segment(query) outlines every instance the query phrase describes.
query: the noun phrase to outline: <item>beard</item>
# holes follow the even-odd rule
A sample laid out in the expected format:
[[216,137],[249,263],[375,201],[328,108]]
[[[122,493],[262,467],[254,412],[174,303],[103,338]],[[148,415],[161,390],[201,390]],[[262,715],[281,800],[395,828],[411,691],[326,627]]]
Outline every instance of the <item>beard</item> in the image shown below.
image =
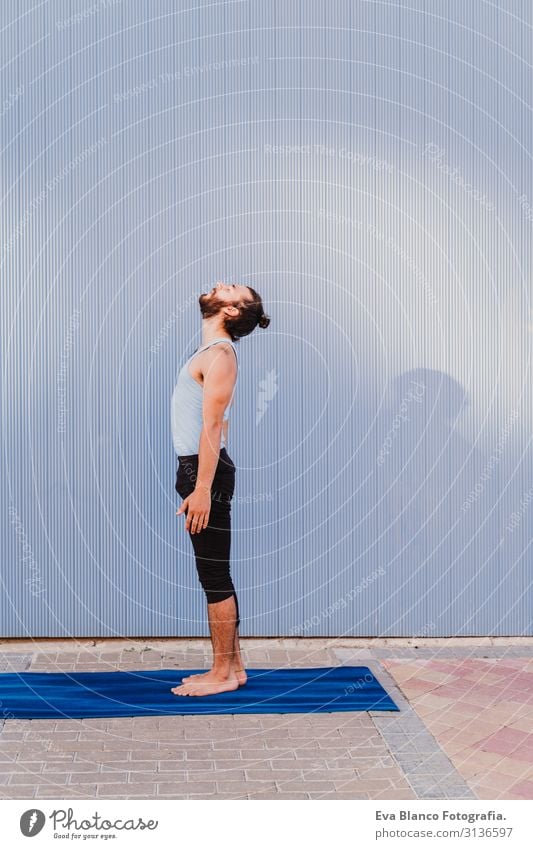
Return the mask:
[[216,292],[210,292],[205,294],[201,294],[199,297],[199,304],[202,316],[205,319],[218,315],[221,307],[221,303],[218,300]]

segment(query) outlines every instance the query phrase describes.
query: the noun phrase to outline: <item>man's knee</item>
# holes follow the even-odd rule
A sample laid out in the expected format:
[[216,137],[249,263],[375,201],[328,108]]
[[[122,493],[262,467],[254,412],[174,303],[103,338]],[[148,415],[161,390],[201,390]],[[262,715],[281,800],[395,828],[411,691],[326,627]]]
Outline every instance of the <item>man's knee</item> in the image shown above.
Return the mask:
[[235,596],[234,590],[216,590],[210,589],[205,591],[206,596],[208,604],[214,604],[219,602],[224,601]]

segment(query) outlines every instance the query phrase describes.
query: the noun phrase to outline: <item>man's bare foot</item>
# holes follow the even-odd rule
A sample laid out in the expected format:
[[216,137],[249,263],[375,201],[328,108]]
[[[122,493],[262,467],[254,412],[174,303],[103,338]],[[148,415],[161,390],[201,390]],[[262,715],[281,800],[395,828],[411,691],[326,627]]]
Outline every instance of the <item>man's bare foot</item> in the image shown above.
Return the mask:
[[202,674],[198,680],[191,680],[170,690],[173,694],[181,696],[202,696],[237,690],[240,686],[235,673],[231,669],[227,677],[223,678],[219,676],[215,676],[211,669],[208,673]]
[[[235,675],[240,686],[245,685],[247,681],[247,676],[246,672],[244,668],[237,668],[232,665],[230,669]],[[200,681],[213,673],[211,669],[208,672],[196,674],[188,676],[182,677],[182,682],[186,683],[194,681]]]

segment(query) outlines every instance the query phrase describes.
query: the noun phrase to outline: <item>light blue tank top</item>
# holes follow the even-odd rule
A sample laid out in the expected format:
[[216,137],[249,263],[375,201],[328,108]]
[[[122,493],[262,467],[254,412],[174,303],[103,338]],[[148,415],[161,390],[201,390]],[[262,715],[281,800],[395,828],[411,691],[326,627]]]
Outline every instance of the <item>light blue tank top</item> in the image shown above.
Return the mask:
[[[213,345],[223,341],[231,344],[237,357],[236,347],[233,342],[224,336],[213,340],[195,351],[188,359],[180,370],[171,401],[171,427],[173,443],[176,455],[187,455],[198,454],[200,438],[203,425],[203,387],[192,376],[189,372],[189,364],[195,356]],[[223,417],[224,421],[228,419],[229,409],[233,400],[236,384]],[[224,430],[221,434],[221,447],[225,447]]]

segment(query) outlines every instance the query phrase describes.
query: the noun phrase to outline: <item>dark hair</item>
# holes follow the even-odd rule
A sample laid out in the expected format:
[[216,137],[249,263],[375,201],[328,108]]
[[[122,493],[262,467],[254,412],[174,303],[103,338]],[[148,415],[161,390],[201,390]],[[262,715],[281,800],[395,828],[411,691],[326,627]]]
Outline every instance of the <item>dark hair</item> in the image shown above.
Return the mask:
[[248,286],[248,289],[252,296],[252,300],[241,301],[238,307],[240,311],[239,315],[235,317],[224,316],[224,328],[230,335],[233,341],[235,341],[248,335],[258,326],[264,330],[270,325],[270,317],[265,314],[261,297],[252,287]]

